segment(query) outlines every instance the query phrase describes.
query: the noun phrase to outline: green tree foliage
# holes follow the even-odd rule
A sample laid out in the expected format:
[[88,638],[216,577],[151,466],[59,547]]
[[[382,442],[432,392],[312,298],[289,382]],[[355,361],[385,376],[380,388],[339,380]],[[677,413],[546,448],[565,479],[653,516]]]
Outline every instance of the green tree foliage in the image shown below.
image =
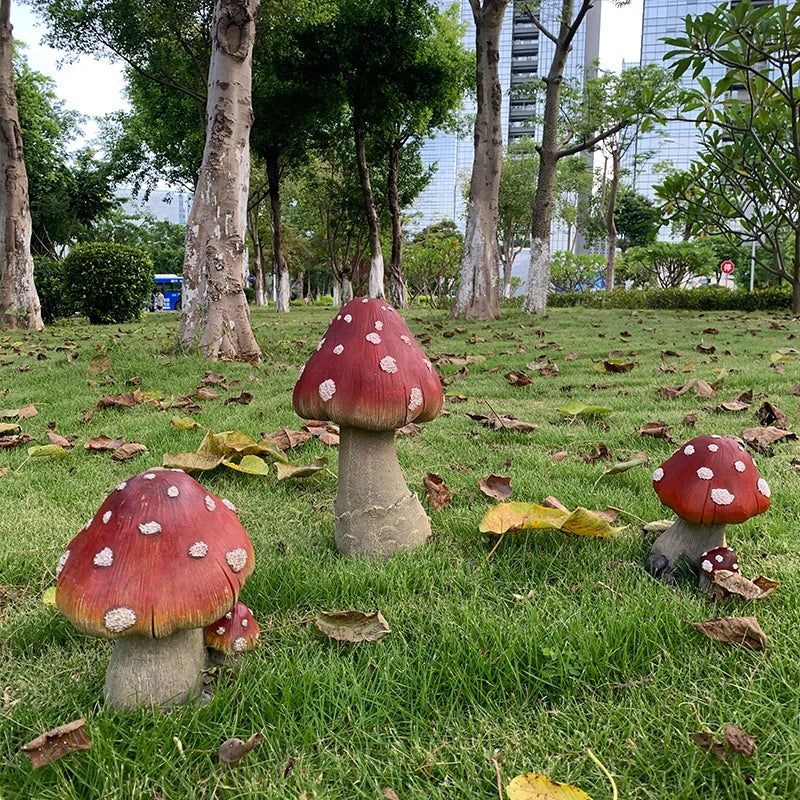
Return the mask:
[[[713,12],[685,19],[685,35],[665,40],[674,48],[665,56],[673,61],[676,77],[690,72],[696,83],[684,96],[683,111],[695,117],[702,136],[698,160],[683,174],[668,176],[657,190],[667,212],[684,216],[693,229],[722,234],[731,242],[758,243],[756,251],[760,265],[793,285],[794,311],[800,314],[800,110],[800,4],[754,6],[749,0],[734,5],[722,4]],[[705,71],[712,69],[723,74],[714,84]]]
[[426,297],[432,306],[438,308],[448,303],[450,295],[456,290],[460,272],[460,263],[463,246],[463,236],[452,220],[443,220],[416,233],[406,247],[405,269],[410,295],[414,298]]
[[551,258],[550,283],[550,290],[556,292],[583,292],[598,287],[602,279],[605,263],[603,256],[587,254],[576,254],[570,251],[556,251]]
[[153,265],[147,253],[137,248],[122,244],[98,242],[76,245],[64,260],[64,284],[66,288],[66,299],[93,324],[120,323],[136,319],[140,316],[147,298],[152,290],[153,274]]
[[44,322],[49,324],[58,318],[73,315],[75,308],[67,296],[64,280],[64,262],[42,257],[34,257],[34,278],[41,305],[41,313]]
[[712,276],[716,265],[714,253],[710,246],[701,242],[655,242],[645,247],[633,247],[628,250],[620,264],[619,277],[624,281],[630,281],[636,287],[678,288],[685,285],[691,278]]
[[87,147],[71,154],[68,150],[69,142],[77,135],[82,117],[76,113],[65,109],[63,103],[55,95],[53,80],[31,69],[22,56],[15,60],[15,84],[28,178],[32,226],[31,250],[36,255],[59,259],[71,243],[89,235],[98,220],[116,205],[109,162],[100,161]]
[[634,191],[623,187],[618,199],[614,213],[615,224],[619,234],[619,247],[624,252],[631,247],[644,247],[656,240],[661,223],[661,217],[659,211],[649,199]]

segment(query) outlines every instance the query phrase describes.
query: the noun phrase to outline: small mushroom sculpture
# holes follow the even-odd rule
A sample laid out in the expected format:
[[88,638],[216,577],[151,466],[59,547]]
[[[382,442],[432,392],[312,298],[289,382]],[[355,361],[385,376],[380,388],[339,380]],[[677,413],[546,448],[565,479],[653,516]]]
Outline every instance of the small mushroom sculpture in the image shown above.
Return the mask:
[[679,559],[684,556],[696,564],[703,553],[725,547],[725,526],[730,523],[740,523],[767,510],[770,504],[770,488],[758,472],[755,463],[738,439],[729,436],[705,435],[693,439],[682,446],[653,473],[653,486],[661,502],[677,513],[679,519],[657,538],[644,568],[653,575],[667,582],[672,581]]
[[254,648],[258,644],[259,627],[250,609],[243,602],[238,601],[231,611],[205,628],[204,635],[204,641],[209,650],[210,661],[232,666],[236,664],[239,655]]
[[215,497],[183,471],[152,468],[119,484],[80,533],[70,541],[57,566],[56,604],[77,628],[87,634],[116,640],[105,677],[104,695],[112,708],[129,711],[140,706],[170,706],[186,702],[201,691],[201,673],[207,662],[202,629],[234,606],[241,586],[254,568],[252,545],[230,502]]
[[395,445],[395,430],[411,422],[425,422],[434,419],[444,405],[440,379],[398,312],[382,299],[356,298],[341,308],[301,373],[293,392],[293,408],[302,418],[334,421],[340,426],[338,487],[335,503],[335,540],[341,554],[384,557],[422,545],[430,536],[430,522],[416,495],[407,486],[398,461]]

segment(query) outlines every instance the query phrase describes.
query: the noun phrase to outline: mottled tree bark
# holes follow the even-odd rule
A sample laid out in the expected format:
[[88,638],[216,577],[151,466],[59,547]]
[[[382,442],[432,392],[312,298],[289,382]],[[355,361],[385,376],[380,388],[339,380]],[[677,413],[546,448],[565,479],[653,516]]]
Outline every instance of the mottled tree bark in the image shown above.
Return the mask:
[[375,298],[384,298],[384,263],[380,239],[380,226],[374,198],[366,155],[366,137],[365,126],[360,109],[356,106],[353,110],[353,121],[354,137],[359,177],[368,225],[369,233],[370,263],[369,296]]
[[477,107],[474,131],[474,156],[459,287],[452,311],[453,315],[460,318],[485,320],[499,318],[499,251],[496,238],[498,219],[498,202],[502,157],[502,140],[501,117],[502,93],[499,78],[499,40],[508,0],[470,0],[476,28],[476,65]]
[[33,261],[30,248],[32,225],[29,205],[27,172],[25,167],[12,64],[13,40],[10,18],[10,0],[0,0],[0,328],[15,329],[42,330],[43,326],[39,299],[34,283]]
[[198,342],[205,357],[258,361],[262,353],[252,332],[244,288],[247,272],[244,242],[250,166],[249,135],[253,119],[251,97],[252,51],[258,0],[216,0],[212,34],[212,50],[209,68],[206,142],[194,202],[187,226],[180,342],[185,349]]
[[408,308],[408,294],[406,282],[402,270],[402,213],[400,208],[398,183],[399,169],[399,157],[403,142],[397,139],[389,150],[389,164],[387,186],[388,203],[392,222],[392,246],[388,272],[389,295],[392,303],[396,308]]

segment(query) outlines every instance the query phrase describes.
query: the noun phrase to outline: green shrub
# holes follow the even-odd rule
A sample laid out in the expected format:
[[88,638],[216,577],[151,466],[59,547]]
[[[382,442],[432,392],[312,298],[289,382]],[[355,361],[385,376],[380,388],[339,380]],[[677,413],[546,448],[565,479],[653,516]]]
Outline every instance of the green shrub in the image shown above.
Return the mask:
[[49,323],[60,317],[71,316],[75,310],[74,304],[69,301],[65,293],[63,262],[38,257],[34,259],[34,281],[40,301],[43,321]]
[[64,261],[64,282],[67,297],[84,316],[93,324],[119,323],[136,319],[140,316],[146,301],[152,291],[154,270],[150,256],[139,248],[113,243],[94,242],[75,246]]
[[322,295],[317,299],[311,302],[311,305],[321,307],[333,307],[333,297],[330,295]]
[[552,293],[548,296],[548,306],[553,307],[564,307],[581,306],[593,308],[618,309],[644,308],[649,309],[710,311],[723,310],[756,311],[786,311],[792,308],[792,295],[790,290],[774,288],[753,291],[731,290],[715,285],[695,288],[641,289],[628,289],[618,288],[610,292],[599,291]]
[[248,304],[251,305],[255,304],[255,289],[249,286],[244,286],[244,293]]

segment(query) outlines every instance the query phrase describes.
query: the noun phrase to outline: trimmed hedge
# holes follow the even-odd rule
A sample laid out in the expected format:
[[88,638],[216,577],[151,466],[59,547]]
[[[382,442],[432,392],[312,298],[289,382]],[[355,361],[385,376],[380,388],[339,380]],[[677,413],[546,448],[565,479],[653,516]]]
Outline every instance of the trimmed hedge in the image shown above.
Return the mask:
[[94,242],[75,246],[63,262],[65,295],[92,324],[121,323],[139,318],[152,291],[154,273],[152,260],[146,252],[138,248],[115,243]]
[[34,283],[40,300],[42,317],[44,322],[51,323],[57,318],[71,316],[75,310],[74,306],[66,296],[64,284],[64,271],[63,262],[44,258],[34,257]]
[[792,294],[790,289],[770,288],[751,292],[744,290],[733,290],[715,286],[686,289],[615,289],[611,292],[595,291],[564,293],[552,293],[548,295],[548,308],[581,306],[604,309],[632,309],[636,308],[653,309],[712,311],[716,310],[763,311],[789,311],[792,307]]

